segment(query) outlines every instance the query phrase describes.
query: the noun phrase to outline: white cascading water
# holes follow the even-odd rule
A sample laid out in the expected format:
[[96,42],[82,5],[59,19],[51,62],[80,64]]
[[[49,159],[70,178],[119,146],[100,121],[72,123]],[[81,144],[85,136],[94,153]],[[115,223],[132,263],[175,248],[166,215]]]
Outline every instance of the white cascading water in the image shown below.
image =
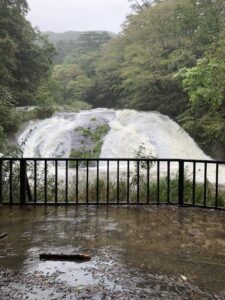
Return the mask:
[[[212,160],[198,146],[192,138],[176,123],[168,117],[157,112],[141,112],[130,110],[94,109],[95,110],[84,111],[77,113],[61,113],[55,114],[52,118],[38,121],[32,121],[21,134],[18,139],[19,144],[22,146],[24,157],[29,158],[33,158],[37,157],[46,158],[58,157],[69,158],[71,149],[73,143],[72,134],[76,128],[83,127],[92,119],[96,120],[101,119],[111,127],[104,139],[100,157],[103,158],[134,158],[137,151],[140,145],[144,145],[146,150],[146,154],[151,153],[154,157],[161,158],[188,159],[207,160]],[[197,180],[202,181],[204,171],[203,164],[197,164]],[[208,180],[215,181],[215,166],[208,166]],[[171,170],[177,173],[178,167],[177,162],[171,165]],[[167,166],[161,163],[161,172],[166,174]],[[99,164],[103,173],[104,171],[105,163]],[[192,169],[193,165],[186,164],[185,167]],[[156,171],[156,166],[152,171]]]
[[75,128],[83,126],[88,121],[92,118],[102,118],[106,120],[111,129],[105,137],[101,153],[101,157],[108,158],[133,158],[139,146],[143,144],[148,151],[159,158],[201,159],[210,159],[197,145],[191,137],[176,123],[166,116],[156,112],[139,112],[132,110],[124,110],[96,109],[95,110],[85,111],[78,113],[60,113],[53,116],[52,118],[39,121],[32,121],[18,138],[18,142],[22,146],[24,157],[28,158],[35,157],[41,157],[45,158],[58,157],[63,153],[65,157],[69,157],[72,142],[71,139],[71,133]]
[[117,111],[115,119],[110,122],[111,130],[105,139],[101,153],[102,157],[124,157],[133,158],[136,151],[142,143],[145,147],[147,153],[151,152],[155,156],[159,158],[164,158],[209,159],[197,145],[191,137],[177,124],[168,117],[156,112],[140,112],[128,110],[121,111]]

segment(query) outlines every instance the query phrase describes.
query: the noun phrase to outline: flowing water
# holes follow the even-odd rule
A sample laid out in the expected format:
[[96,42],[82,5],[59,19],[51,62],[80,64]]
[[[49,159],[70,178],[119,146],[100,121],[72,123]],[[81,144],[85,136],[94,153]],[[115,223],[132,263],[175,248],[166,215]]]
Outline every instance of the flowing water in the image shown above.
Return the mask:
[[[110,129],[104,137],[100,155],[101,158],[134,158],[141,144],[143,146],[146,155],[150,154],[154,157],[159,158],[212,160],[198,146],[192,138],[175,122],[168,117],[157,112],[140,112],[133,110],[124,110],[102,109],[104,108],[72,113],[57,113],[52,118],[38,121],[32,121],[20,135],[18,139],[19,144],[22,146],[24,157],[29,158],[39,157],[42,158],[69,158],[72,150],[81,149],[86,146],[89,142],[78,135],[77,129],[84,128],[95,130],[97,126],[104,124],[108,124]],[[215,182],[216,174],[216,169],[215,165],[208,165],[207,178],[210,182]],[[204,164],[197,164],[196,179],[200,182],[204,180]],[[220,166],[219,184],[224,184],[223,179],[225,172],[223,166]],[[185,167],[187,175],[192,176],[193,169],[193,165],[187,163]],[[171,166],[172,175],[176,176],[178,169],[178,164],[174,162]],[[162,176],[167,175],[167,165],[162,163],[160,172]],[[102,173],[106,172],[106,163],[100,163],[100,169]],[[151,169],[154,177],[156,173],[156,165]],[[120,168],[126,168],[126,164],[121,164]],[[114,174],[116,171],[116,162],[114,165]],[[63,168],[60,173],[65,174]]]
[[59,113],[48,119],[31,122],[20,136],[18,140],[23,149],[24,157],[41,157],[45,158],[56,157],[69,157],[73,140],[73,133],[76,128],[83,126],[95,118],[97,122],[100,118],[110,125],[110,130],[104,139],[101,154],[101,158],[133,158],[141,143],[146,147],[147,151],[160,158],[195,159],[210,159],[197,145],[191,137],[176,123],[166,116],[156,112],[141,112],[130,110],[94,109],[96,110],[83,111],[79,113]]

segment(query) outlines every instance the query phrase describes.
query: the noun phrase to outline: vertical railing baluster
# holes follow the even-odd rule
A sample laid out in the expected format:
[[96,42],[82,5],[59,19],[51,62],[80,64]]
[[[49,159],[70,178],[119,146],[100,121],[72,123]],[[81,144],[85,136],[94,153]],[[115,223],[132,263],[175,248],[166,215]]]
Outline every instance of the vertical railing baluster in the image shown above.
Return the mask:
[[184,204],[184,161],[180,160],[179,163],[179,178],[178,185],[179,183],[178,190],[178,204],[181,206],[185,205]]
[[86,164],[86,203],[89,204],[89,162],[87,159]]
[[138,159],[137,164],[137,204],[140,204],[140,162]]
[[37,162],[38,161],[34,160],[34,204],[37,204]]
[[76,204],[80,203],[79,202],[79,198],[78,200],[79,196],[79,177],[78,179],[79,173],[79,163],[77,159],[76,161]]
[[117,160],[117,204],[121,203],[120,202],[120,169],[119,171],[120,166],[120,162],[121,161]]
[[215,182],[216,186],[215,199],[215,207],[217,210],[218,206],[218,191],[219,177],[219,165],[220,164],[216,163],[216,184]]
[[193,162],[193,178],[192,193],[192,205],[195,205],[196,189],[196,162]]
[[147,164],[147,202],[149,205],[150,201],[150,163],[148,159]]
[[158,159],[157,164],[157,204],[160,204],[160,162]]
[[[26,174],[26,190],[29,203],[33,203],[32,191],[31,190],[29,182],[29,177],[27,176],[27,172]],[[29,167],[30,165],[28,162],[27,166]]]
[[206,204],[207,194],[207,163],[204,163],[204,207],[206,207],[206,206],[207,202]]
[[9,178],[9,182],[10,194],[10,198],[9,200],[10,204],[13,204],[13,188],[12,184],[13,178],[13,161],[11,160],[10,160],[9,164],[10,163]]
[[167,164],[167,204],[170,204],[170,161],[168,161]]
[[55,204],[58,204],[58,161],[56,158],[55,163]]
[[65,186],[65,201],[67,206],[68,202],[68,160],[65,161],[66,165],[65,166],[66,170],[64,171],[66,171]]
[[26,159],[21,159],[20,162],[20,204],[22,205],[26,204]]
[[107,204],[109,204],[109,160],[107,160]]
[[48,179],[47,172],[48,172],[47,168],[48,168],[47,164],[47,160],[45,160],[44,163],[44,175],[45,173],[44,178],[44,182],[45,180],[44,185],[44,194],[45,196],[44,195],[45,198],[44,200],[45,202],[46,205],[48,200],[47,197],[48,199],[47,194],[47,185]]
[[4,160],[0,159],[0,206],[3,202],[3,161]]
[[97,159],[97,177],[96,182],[97,180],[96,185],[96,201],[98,205],[99,203],[99,199],[100,201],[99,196],[99,162]]
[[127,164],[127,204],[130,204],[130,162],[128,159]]

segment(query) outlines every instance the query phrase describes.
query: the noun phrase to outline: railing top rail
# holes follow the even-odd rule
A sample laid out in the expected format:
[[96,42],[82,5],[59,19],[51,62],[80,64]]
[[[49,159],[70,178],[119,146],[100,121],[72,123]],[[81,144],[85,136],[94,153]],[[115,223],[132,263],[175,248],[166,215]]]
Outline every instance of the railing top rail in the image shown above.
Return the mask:
[[225,161],[215,160],[209,160],[189,159],[169,158],[151,158],[153,159],[145,158],[33,158],[28,158],[0,157],[0,160],[5,160],[12,161],[10,160],[17,161],[25,160],[28,161],[78,161],[104,161],[102,162],[109,161],[119,161],[124,162],[128,161],[132,162],[139,161],[143,161],[158,162],[156,161],[163,162],[174,162],[195,163],[199,163],[220,164],[225,164]]

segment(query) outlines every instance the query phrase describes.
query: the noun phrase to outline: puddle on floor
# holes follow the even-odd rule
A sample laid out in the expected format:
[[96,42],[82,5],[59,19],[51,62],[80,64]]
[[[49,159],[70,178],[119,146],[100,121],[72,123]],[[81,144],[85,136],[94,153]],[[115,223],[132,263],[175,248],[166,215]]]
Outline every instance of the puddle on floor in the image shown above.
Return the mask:
[[45,276],[52,276],[56,275],[57,279],[58,280],[63,281],[68,284],[72,286],[76,285],[77,286],[95,284],[99,283],[93,277],[91,273],[86,269],[94,266],[90,263],[83,263],[81,268],[77,263],[71,262],[41,262],[36,270],[36,272],[40,273]]
[[[141,297],[147,299],[203,299],[225,299],[225,213],[195,209],[188,209],[164,207],[98,207],[57,207],[32,207],[18,208],[0,207],[0,232],[8,232],[8,237],[0,241],[0,291],[5,299],[74,299],[83,297],[93,299],[106,299],[111,296],[126,299],[137,299]],[[88,253],[92,254],[92,261],[83,263],[63,262],[47,262],[39,261],[39,253],[67,254]]]

